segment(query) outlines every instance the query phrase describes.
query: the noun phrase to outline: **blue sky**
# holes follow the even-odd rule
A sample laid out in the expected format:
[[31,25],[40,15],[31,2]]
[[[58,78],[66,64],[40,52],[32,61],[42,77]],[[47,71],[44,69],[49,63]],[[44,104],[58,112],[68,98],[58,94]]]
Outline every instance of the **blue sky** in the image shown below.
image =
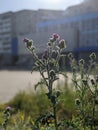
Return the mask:
[[67,8],[69,6],[77,4],[83,1],[84,0],[0,0],[0,13],[10,11],[16,11],[24,9],[58,9],[62,10]]

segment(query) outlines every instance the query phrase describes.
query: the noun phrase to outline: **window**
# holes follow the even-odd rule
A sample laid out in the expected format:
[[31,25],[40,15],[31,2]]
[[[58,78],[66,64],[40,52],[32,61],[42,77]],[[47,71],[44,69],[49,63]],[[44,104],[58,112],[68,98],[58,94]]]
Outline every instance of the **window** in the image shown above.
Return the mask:
[[79,24],[78,22],[73,22],[72,24],[71,22],[71,27],[76,28],[78,28]]
[[95,19],[94,22],[95,28],[97,28],[98,30],[98,19]]
[[92,26],[91,23],[92,25],[92,21],[90,20],[84,20],[86,21],[82,21],[82,30],[86,31],[91,30]]

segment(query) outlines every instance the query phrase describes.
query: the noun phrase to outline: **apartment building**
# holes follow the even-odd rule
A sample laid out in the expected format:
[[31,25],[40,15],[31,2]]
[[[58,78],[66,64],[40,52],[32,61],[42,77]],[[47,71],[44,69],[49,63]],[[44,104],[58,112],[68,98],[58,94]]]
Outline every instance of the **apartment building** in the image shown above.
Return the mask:
[[[37,31],[41,33],[44,33],[49,32],[53,33],[54,31],[60,33],[65,40],[66,38],[67,43],[67,47],[66,51],[69,52],[71,51],[80,57],[86,57],[86,54],[90,54],[92,52],[96,52],[97,56],[98,48],[98,7],[98,1],[96,0],[85,0],[84,2],[78,5],[70,7],[65,11],[65,17],[58,20],[50,20],[45,22],[41,22],[37,23]],[[69,38],[68,36],[69,34]],[[74,35],[74,39],[73,37]],[[68,31],[69,30],[71,31]]]
[[[40,10],[23,10],[15,12],[8,12],[1,14],[0,15],[0,58],[5,59],[6,59],[6,62],[8,62],[7,59],[9,59],[9,62],[14,59],[18,59],[16,57],[20,56],[20,55],[24,54],[25,51],[28,55],[28,53],[22,45],[23,43],[22,39],[21,38],[22,37],[30,35],[30,34],[36,37],[37,40],[38,38],[37,35],[35,35],[37,30],[36,27],[36,23],[39,21],[45,21],[54,19],[58,19],[60,17],[58,16],[63,17],[63,11],[49,10],[44,10],[38,9]],[[21,40],[19,40],[19,36],[20,37]],[[9,56],[10,58],[7,57]]]
[[11,44],[11,39],[14,32],[13,31],[13,25],[14,27],[13,22],[13,18],[14,20],[13,13],[11,12],[7,12],[9,13],[5,13],[2,15],[1,13],[0,18],[0,53],[10,54],[11,52],[11,45],[10,42]]
[[4,61],[2,60],[5,59],[5,63],[10,63],[11,59],[11,55],[17,52],[15,52],[16,49],[13,50],[12,47],[13,49],[13,43],[12,45],[13,41],[13,37],[15,34],[15,24],[14,20],[15,22],[15,17],[13,12],[9,12],[1,14],[0,15],[0,63],[1,65]]
[[72,52],[76,54],[77,56],[82,57],[82,56],[86,57],[85,53],[86,54],[88,54],[92,52],[96,52],[97,55],[98,49],[98,7],[97,9],[98,4],[98,0],[84,0],[82,3],[68,8],[64,11],[50,10],[45,10],[41,9],[37,10],[23,10],[15,12],[9,12],[1,14],[0,15],[0,55],[6,55],[6,56],[10,55],[12,57],[6,59],[16,59],[17,61],[17,57],[20,57],[24,55],[28,55],[29,53],[26,49],[23,43],[23,37],[27,37],[33,40],[36,45],[38,53],[42,53],[46,46],[47,41],[52,34],[52,33],[56,32],[56,33],[60,34],[60,36],[66,40],[67,44],[66,52]]

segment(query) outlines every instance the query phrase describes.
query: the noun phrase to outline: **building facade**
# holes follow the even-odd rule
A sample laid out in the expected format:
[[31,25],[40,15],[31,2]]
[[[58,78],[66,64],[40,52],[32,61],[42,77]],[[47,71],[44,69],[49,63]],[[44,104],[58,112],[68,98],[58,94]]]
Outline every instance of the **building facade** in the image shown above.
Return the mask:
[[6,13],[2,15],[0,15],[0,53],[3,53],[7,54],[5,53],[10,54],[11,52],[11,45],[10,42],[11,44],[11,40],[13,33],[13,28],[14,24],[13,26],[13,21],[14,17],[13,19],[13,13],[11,12],[7,12],[9,13]]
[[17,60],[17,57],[22,57],[23,55],[27,55],[29,54],[25,47],[23,43],[23,39],[26,37],[32,39],[33,39],[34,42],[36,46],[38,53],[42,53],[46,46],[47,41],[51,35],[55,32],[59,34],[62,38],[66,40],[67,48],[64,50],[68,53],[69,52],[74,52],[77,57],[81,57],[85,58],[86,54],[90,54],[92,52],[96,52],[97,56],[98,48],[98,7],[98,0],[84,0],[81,4],[73,6],[68,8],[64,11],[44,10],[38,9],[40,10],[23,10],[15,12],[9,12],[1,14],[0,15],[0,58],[2,58],[2,55],[6,57],[11,56],[11,58],[7,58],[5,59],[10,59],[13,61]]
[[[8,13],[0,14],[0,63],[2,64],[3,62],[8,63],[10,63],[11,59],[11,55],[13,55],[15,53],[16,49],[13,50],[15,51],[12,51],[14,46],[12,45],[14,44],[13,37],[15,33],[15,28],[14,30],[15,24],[14,19],[15,21],[15,17],[13,13],[14,12],[6,12]],[[2,60],[5,59],[5,61]]]
[[[42,33],[49,32],[53,33],[55,29],[55,32],[60,33],[65,40],[66,38],[67,43],[67,47],[66,51],[69,52],[71,51],[76,54],[80,56],[78,57],[82,57],[85,58],[86,56],[86,54],[90,54],[92,52],[96,52],[97,56],[98,54],[98,19],[98,10],[97,5],[98,7],[98,1],[96,0],[85,0],[84,2],[78,5],[70,7],[65,11],[65,17],[62,19],[56,20],[52,20],[45,22],[41,22],[37,23],[37,31]],[[72,38],[74,35],[74,39]],[[71,31],[68,31],[69,30]]]
[[[28,53],[23,46],[23,49],[22,47],[23,41],[22,41],[23,39],[20,40],[19,38],[30,35],[37,37],[36,39],[38,39],[36,31],[36,23],[39,21],[46,21],[54,19],[58,19],[60,17],[58,16],[63,17],[63,11],[53,10],[43,10],[39,9],[41,10],[23,10],[15,12],[8,12],[1,14],[0,14],[0,62],[2,62],[2,61],[1,59],[5,59],[4,63],[5,62],[9,63],[14,60],[12,59],[18,59],[15,57],[17,57],[24,54],[26,52],[27,55]],[[8,58],[8,62],[7,60]]]

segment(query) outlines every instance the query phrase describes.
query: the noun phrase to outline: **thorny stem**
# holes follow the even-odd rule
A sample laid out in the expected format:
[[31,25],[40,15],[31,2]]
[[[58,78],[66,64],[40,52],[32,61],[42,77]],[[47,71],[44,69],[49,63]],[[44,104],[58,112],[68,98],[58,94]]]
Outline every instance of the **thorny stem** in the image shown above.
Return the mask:
[[95,89],[95,93],[93,95],[93,103],[92,108],[93,106],[92,110],[92,114],[93,126],[95,130],[95,109],[96,103],[95,105],[96,97],[96,93],[97,87],[97,83],[94,85]]
[[54,119],[55,123],[55,129],[58,130],[57,118],[56,109],[56,104],[53,104],[53,108],[54,116],[55,121]]
[[57,58],[56,57],[55,67],[57,65],[60,59],[60,55],[61,51],[59,48]]
[[33,56],[35,59],[37,61],[43,66],[45,67],[45,65],[43,64],[35,53],[36,52],[32,51]]
[[85,126],[86,128],[85,123],[85,110],[84,112],[85,104],[84,97],[85,95],[83,85],[82,86],[82,92],[81,99],[82,107],[81,105],[82,109],[81,111],[82,111],[83,120],[83,124],[84,130],[85,130]]
[[46,80],[44,75],[39,68],[39,71],[41,75],[44,80],[46,85],[48,88],[49,90],[49,86],[47,80]]
[[50,94],[52,94],[52,86],[49,73],[50,69],[49,64],[49,60],[48,60],[46,68],[47,68],[47,72],[49,84],[48,89]]
[[[46,68],[47,66],[47,72],[49,83],[49,92],[52,97],[53,84],[53,81],[50,76],[49,72],[51,68],[50,69],[49,62],[50,61],[51,61],[52,54],[53,46],[52,47],[49,52],[50,52],[49,57],[47,64]],[[55,130],[58,130],[57,118],[56,107],[56,103],[52,103],[53,105],[53,110],[54,118]],[[59,56],[57,61],[56,59],[56,65],[58,62],[59,58]]]
[[95,95],[93,99],[93,103],[92,116],[93,126],[95,130],[95,97],[96,99]]

